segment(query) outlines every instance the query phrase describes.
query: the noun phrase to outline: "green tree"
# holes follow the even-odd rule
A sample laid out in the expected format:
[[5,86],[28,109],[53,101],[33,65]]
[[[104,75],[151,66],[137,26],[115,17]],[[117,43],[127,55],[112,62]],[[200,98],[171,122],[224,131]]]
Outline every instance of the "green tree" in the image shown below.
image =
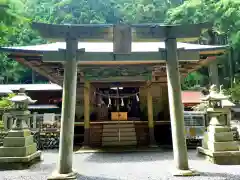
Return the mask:
[[8,97],[2,97],[0,100],[0,109],[6,110],[11,108],[13,105],[13,104],[10,100],[10,98],[14,97],[16,95],[13,93],[11,94],[9,94]]
[[[214,26],[212,31],[209,31],[202,36],[202,40],[208,40],[206,41],[201,41],[207,44],[213,44],[215,43],[222,44],[221,40],[222,39],[218,37],[224,36],[228,37],[228,43],[233,50],[234,54],[233,58],[234,66],[238,69],[238,65],[240,61],[240,18],[240,0],[200,0],[202,1],[196,0],[186,0],[183,4],[175,8],[170,9],[167,14],[166,23],[173,24],[199,23],[204,22],[213,22]],[[226,66],[226,62],[228,61],[228,56],[221,57],[221,58],[225,68],[224,72],[229,72],[229,77],[231,73],[227,70],[229,66]]]

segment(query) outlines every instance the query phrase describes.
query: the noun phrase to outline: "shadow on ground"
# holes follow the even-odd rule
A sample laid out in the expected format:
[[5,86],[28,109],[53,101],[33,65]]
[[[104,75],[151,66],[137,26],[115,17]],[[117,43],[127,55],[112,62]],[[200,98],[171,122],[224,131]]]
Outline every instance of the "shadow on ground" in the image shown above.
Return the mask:
[[118,180],[120,179],[110,178],[100,177],[92,176],[88,176],[80,175],[80,173],[77,177],[77,180]]
[[240,176],[239,174],[237,175],[232,174],[225,172],[227,173],[220,173],[204,172],[200,172],[200,173],[199,180],[200,178],[200,177],[204,177],[215,178],[213,179],[219,178],[219,180],[240,180]]
[[[173,159],[173,152],[170,150],[162,150],[158,152],[133,152],[113,153],[92,153],[84,160],[89,162],[106,163],[125,162],[144,162],[155,161],[168,160],[172,161]],[[204,158],[200,156],[198,156],[196,150],[191,150],[191,153],[188,154],[190,160],[204,160]],[[76,154],[79,155],[81,154]]]
[[[206,179],[204,177],[216,179],[217,178],[219,180],[238,180],[240,179],[240,175],[236,175],[225,173],[227,174],[221,173],[216,173],[204,172],[200,172],[200,176],[195,176],[190,179],[194,179],[198,180],[202,179]],[[120,179],[110,178],[103,177],[89,176],[84,176],[79,174],[77,177],[77,180],[118,180]],[[188,179],[191,177],[176,177],[172,176],[171,179]],[[165,180],[166,180],[166,177],[162,177]],[[159,180],[161,180],[161,176],[160,178],[159,176]]]

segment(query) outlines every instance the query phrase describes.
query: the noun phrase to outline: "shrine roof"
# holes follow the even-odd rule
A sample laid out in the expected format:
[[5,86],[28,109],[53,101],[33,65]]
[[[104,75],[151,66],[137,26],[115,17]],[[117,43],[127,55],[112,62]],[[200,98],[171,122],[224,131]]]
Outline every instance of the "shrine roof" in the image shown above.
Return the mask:
[[49,91],[62,90],[62,87],[56,84],[1,84],[0,86],[0,90],[4,89],[5,91],[7,90],[12,92],[13,91],[17,91],[21,88],[23,88],[27,91],[45,91],[43,90]]
[[[44,44],[38,45],[26,46],[4,47],[0,47],[0,51],[4,52],[15,53],[42,53],[52,51],[57,51],[60,49],[66,49],[66,43],[64,42],[58,42],[54,43]],[[85,49],[85,52],[113,52],[113,43],[111,42],[79,42],[78,45],[78,49]],[[165,43],[163,42],[133,42],[132,45],[132,52],[158,52],[160,48],[161,49],[164,50],[165,48]],[[226,45],[221,46],[209,45],[194,44],[188,43],[184,43],[178,42],[177,44],[177,48],[179,49],[197,51],[222,51],[222,52],[226,49]]]

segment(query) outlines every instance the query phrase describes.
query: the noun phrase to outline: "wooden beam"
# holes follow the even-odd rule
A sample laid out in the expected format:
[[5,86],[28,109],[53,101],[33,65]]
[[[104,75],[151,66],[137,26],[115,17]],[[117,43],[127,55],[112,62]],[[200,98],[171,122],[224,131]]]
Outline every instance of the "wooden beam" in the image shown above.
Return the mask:
[[170,38],[183,39],[187,40],[187,39],[191,40],[197,38],[195,39],[199,39],[199,37],[204,29],[208,29],[212,28],[212,23],[202,23],[198,24],[194,24],[174,25],[170,25],[150,24],[146,24],[132,25],[133,29],[134,29],[135,35],[133,35],[134,39],[139,39],[147,41],[152,41],[150,40],[154,39],[158,41],[161,39]]
[[50,80],[52,82],[57,84],[61,84],[60,80],[59,82],[56,78],[54,78],[48,73],[44,70],[38,67],[36,67],[29,62],[22,58],[17,58],[16,60],[20,63],[30,68],[36,72]]
[[[146,62],[157,61],[162,62],[166,61],[166,58],[165,51],[162,51],[158,52],[133,52],[130,54],[115,54],[111,52],[78,52],[77,55],[77,59],[79,63],[84,62],[87,64],[87,62],[93,65],[93,64],[100,65],[96,62],[103,62],[107,63],[112,61],[116,63],[117,61],[121,62],[134,61],[142,61]],[[66,58],[65,57],[65,52],[63,51],[51,51],[47,52],[44,52],[42,59],[43,62],[49,62],[47,63],[54,62],[52,63],[60,62],[64,62]],[[196,62],[199,60],[199,53],[194,51],[189,51],[179,50],[178,53],[179,61],[183,61]]]
[[32,28],[39,31],[41,36],[45,38],[57,41],[63,41],[65,42],[66,37],[70,35],[72,37],[74,37],[81,40],[82,41],[108,41],[112,40],[112,26],[114,25],[101,24],[103,25],[95,24],[91,24],[69,25],[63,25],[39,23],[33,22],[32,24]]
[[[88,25],[84,24],[80,25],[60,25],[52,24],[36,23],[32,23],[32,28],[39,31],[41,35],[45,38],[55,39],[64,41],[67,36],[75,37],[76,38],[81,39],[81,41],[87,40],[88,41],[113,41],[113,24],[98,24]],[[152,24],[142,24],[130,25],[132,30],[133,36],[132,35],[134,41],[159,41],[160,39],[171,38],[178,38],[182,39],[195,38],[199,38],[200,35],[203,29],[208,29],[212,27],[212,24],[208,23],[202,23],[200,24],[194,24],[174,25]]]

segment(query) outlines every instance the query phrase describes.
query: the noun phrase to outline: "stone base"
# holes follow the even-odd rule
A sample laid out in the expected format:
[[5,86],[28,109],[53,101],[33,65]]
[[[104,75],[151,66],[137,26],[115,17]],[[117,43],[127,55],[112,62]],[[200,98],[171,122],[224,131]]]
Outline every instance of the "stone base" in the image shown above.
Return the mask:
[[198,147],[197,150],[198,154],[201,155],[205,156],[206,159],[211,162],[215,164],[224,165],[240,165],[240,151],[223,151],[213,152],[207,149],[205,149],[202,147]]
[[76,180],[77,178],[77,173],[76,172],[72,172],[67,174],[60,174],[56,172],[54,172],[49,178],[48,176],[48,180]]
[[36,163],[41,161],[41,151],[38,151],[28,156],[24,157],[0,157],[0,169],[3,170],[19,170],[28,168],[32,165]]
[[187,170],[177,170],[176,173],[175,171],[173,175],[176,176],[183,176],[181,177],[188,176],[197,176],[201,175],[197,172],[193,170],[189,170],[191,169]]

